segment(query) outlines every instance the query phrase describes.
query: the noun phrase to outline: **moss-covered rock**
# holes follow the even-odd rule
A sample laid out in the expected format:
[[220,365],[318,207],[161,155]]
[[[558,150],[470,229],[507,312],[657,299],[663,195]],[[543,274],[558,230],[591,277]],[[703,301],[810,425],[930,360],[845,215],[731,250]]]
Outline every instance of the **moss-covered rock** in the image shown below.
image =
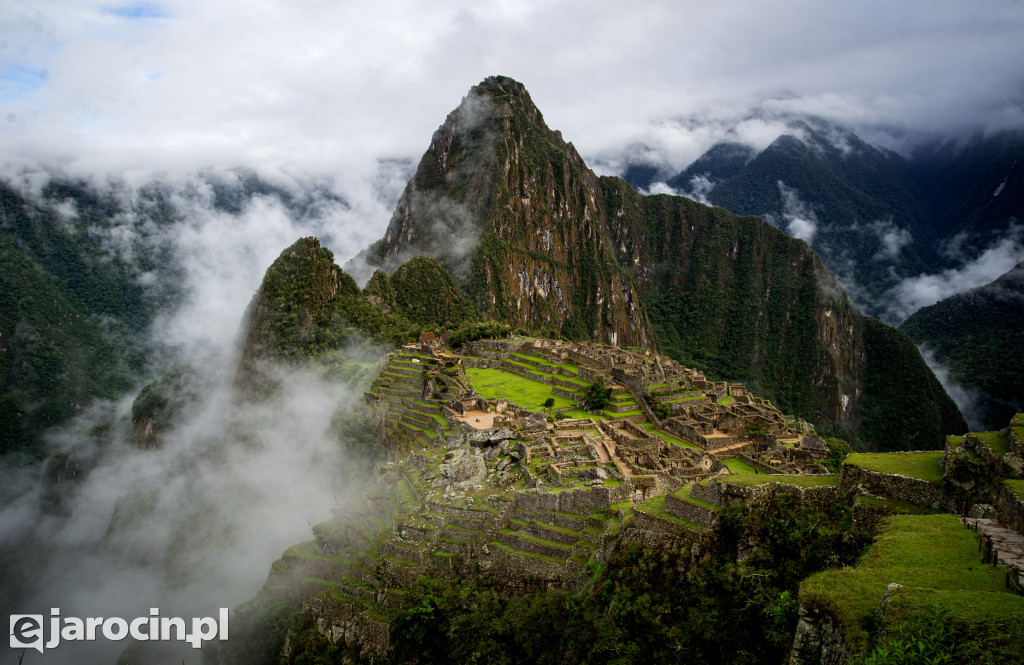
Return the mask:
[[375,270],[367,284],[364,288],[364,292],[372,303],[376,305],[386,312],[391,312],[395,309],[396,296],[394,288],[388,275],[383,270]]

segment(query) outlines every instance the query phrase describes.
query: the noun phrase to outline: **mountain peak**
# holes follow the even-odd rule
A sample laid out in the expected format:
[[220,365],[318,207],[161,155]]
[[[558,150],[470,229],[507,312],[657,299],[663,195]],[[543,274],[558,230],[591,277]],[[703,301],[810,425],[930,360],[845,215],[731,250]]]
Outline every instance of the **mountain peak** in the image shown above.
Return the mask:
[[[761,220],[741,217],[679,197],[643,197],[618,178],[598,178],[561,134],[548,128],[524,86],[511,78],[494,76],[473,87],[438,129],[399,202],[384,237],[366,252],[367,262],[391,273],[411,257],[428,256],[446,268],[483,317],[544,336],[653,349],[656,345],[681,361],[695,361],[720,376],[755,379],[783,406],[832,430],[851,431],[859,423],[858,399],[884,401],[883,390],[865,390],[864,378],[896,344],[910,341],[879,335],[867,340],[864,321],[831,274],[803,241],[794,240]],[[935,412],[910,426],[936,442],[963,422],[952,404],[932,377],[932,383],[919,387],[925,402],[938,405]],[[730,158],[745,166],[750,154],[742,152]],[[919,356],[914,367],[928,373]],[[794,147],[809,149],[794,138]]]

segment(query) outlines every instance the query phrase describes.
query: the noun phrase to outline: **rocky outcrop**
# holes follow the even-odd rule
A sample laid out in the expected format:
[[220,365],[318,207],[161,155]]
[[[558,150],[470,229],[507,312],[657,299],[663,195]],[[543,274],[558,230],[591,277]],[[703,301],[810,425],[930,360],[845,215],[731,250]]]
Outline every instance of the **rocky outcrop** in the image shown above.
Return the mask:
[[361,293],[353,280],[342,272],[334,263],[331,251],[321,246],[316,238],[302,238],[284,251],[269,268],[246,313],[243,325],[240,366],[236,382],[242,388],[259,381],[261,362],[307,355],[328,343],[330,323],[336,297],[343,290],[352,295]]
[[810,608],[800,607],[799,618],[789,665],[843,665],[847,660],[847,644],[842,625],[831,613]]

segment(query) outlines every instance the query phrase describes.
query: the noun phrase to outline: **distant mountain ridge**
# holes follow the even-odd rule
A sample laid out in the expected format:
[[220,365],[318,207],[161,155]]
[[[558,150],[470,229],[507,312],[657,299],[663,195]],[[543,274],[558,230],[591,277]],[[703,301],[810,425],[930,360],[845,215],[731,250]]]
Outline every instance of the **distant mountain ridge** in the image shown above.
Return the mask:
[[918,146],[907,158],[861,139],[856,133],[819,118],[790,119],[785,132],[761,152],[731,140],[717,143],[681,172],[666,176],[640,163],[627,168],[625,176],[635,187],[648,188],[659,178],[678,193],[699,198],[741,214],[759,215],[795,236],[807,240],[855,296],[858,303],[868,313],[897,322],[905,315],[887,308],[888,293],[902,278],[940,272],[980,253],[1009,231],[1024,215],[1024,133],[1005,132],[958,141],[947,141]]
[[[388,272],[418,253],[438,259],[484,315],[532,331],[659,350],[727,378],[746,381],[782,408],[853,437],[858,430],[877,445],[896,448],[938,446],[944,434],[964,430],[963,418],[903,334],[862,317],[830,271],[807,246],[757,218],[740,216],[679,197],[640,195],[622,179],[595,176],[572,146],[547,127],[522,84],[505,77],[490,77],[474,88],[434,135],[383,237],[359,258]],[[908,370],[891,382],[870,380],[895,357],[904,358]],[[897,407],[896,402],[913,402],[913,408]]]

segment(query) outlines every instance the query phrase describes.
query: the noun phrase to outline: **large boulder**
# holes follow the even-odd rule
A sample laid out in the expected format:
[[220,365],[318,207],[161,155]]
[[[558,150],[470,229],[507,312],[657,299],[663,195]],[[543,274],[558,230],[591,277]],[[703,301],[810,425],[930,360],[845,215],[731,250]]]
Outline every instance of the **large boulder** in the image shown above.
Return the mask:
[[452,477],[453,481],[453,487],[457,490],[464,491],[486,479],[487,471],[486,463],[481,455],[468,455],[463,457],[455,467]]

